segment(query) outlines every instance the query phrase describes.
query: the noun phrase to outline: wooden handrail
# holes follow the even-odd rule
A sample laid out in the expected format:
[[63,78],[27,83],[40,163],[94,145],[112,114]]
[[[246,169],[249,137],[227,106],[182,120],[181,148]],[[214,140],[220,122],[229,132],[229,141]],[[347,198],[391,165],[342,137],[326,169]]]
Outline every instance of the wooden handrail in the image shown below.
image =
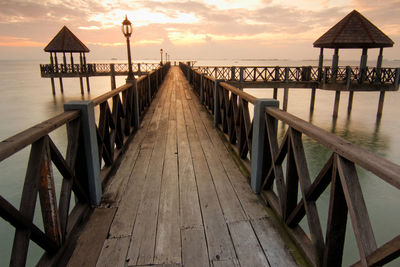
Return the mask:
[[[347,216],[349,215],[359,251],[360,259],[354,266],[377,266],[388,263],[400,256],[400,235],[378,248],[376,242],[356,169],[356,165],[374,174],[394,187],[400,190],[400,166],[348,141],[311,124],[274,106],[273,100],[265,100],[261,108],[256,109],[259,104],[256,98],[222,81],[215,92],[215,80],[206,78],[200,83],[197,76],[202,75],[182,63],[181,69],[187,72],[195,92],[200,96],[201,102],[214,114],[214,126],[223,131],[236,152],[246,165],[250,162],[255,173],[261,173],[260,180],[252,173],[251,183],[253,190],[259,191],[287,227],[295,241],[314,266],[341,266],[346,233]],[[301,135],[305,135],[333,152],[319,172],[315,179],[311,180]],[[330,184],[330,202],[325,237],[322,233],[321,219],[315,203]],[[278,143],[277,128],[278,121],[288,126],[282,141]],[[248,103],[255,103],[256,120],[250,120]],[[308,223],[309,235],[305,234],[298,223],[305,217]],[[289,69],[284,75],[295,79],[303,79]],[[343,77],[349,73],[349,68],[345,72],[340,69],[336,77]],[[359,77],[360,71],[354,68],[354,77]],[[227,74],[218,70],[214,75]],[[374,75],[374,69],[369,74],[371,80]],[[284,160],[286,160],[286,174],[283,168]],[[300,74],[307,78],[310,73]],[[255,156],[255,165],[252,164],[253,156]],[[400,76],[400,71],[396,70],[397,76]],[[327,67],[326,72],[331,71]],[[317,72],[311,75],[317,76]]]
[[0,162],[34,142],[43,136],[48,134],[54,130],[79,117],[79,111],[69,111],[58,115],[34,126],[15,135],[4,140],[0,144]]
[[220,86],[229,91],[233,93],[243,99],[249,102],[250,103],[254,104],[257,98],[235,87],[227,83],[221,81]]
[[[92,100],[95,105],[100,105],[100,114],[97,122],[94,115],[93,104],[85,102],[66,104],[67,110],[60,114],[0,142],[0,162],[26,147],[31,146],[21,199],[20,208],[16,208],[0,195],[0,217],[9,222],[16,230],[11,258],[11,262],[17,266],[23,266],[26,262],[28,251],[28,244],[31,240],[42,247],[48,255],[41,260],[58,258],[54,254],[60,254],[68,241],[71,233],[88,206],[95,200],[95,206],[101,199],[101,190],[92,195],[88,179],[92,179],[101,187],[101,183],[112,170],[115,161],[123,152],[128,140],[140,128],[140,121],[158,90],[169,68],[169,63],[145,76],[139,77],[134,84],[125,84]],[[67,150],[64,157],[52,140],[49,134],[58,128],[67,125]],[[37,198],[39,194],[44,230],[43,232],[33,221]],[[53,171],[54,166],[61,173],[62,184],[59,201],[54,197],[56,192]],[[71,194],[74,193],[78,201],[70,213]],[[86,149],[99,152],[87,157]],[[95,169],[98,175],[90,175],[89,168]],[[104,166],[99,166],[99,161],[104,162]],[[112,109],[108,102],[112,98]],[[132,90],[136,84],[138,90]]]
[[265,109],[267,113],[280,120],[323,145],[345,158],[357,164],[367,170],[372,172],[385,181],[399,189],[400,189],[400,166],[390,161],[378,156],[371,152],[361,147],[357,146],[346,140],[309,123],[285,111],[275,108],[269,107]]

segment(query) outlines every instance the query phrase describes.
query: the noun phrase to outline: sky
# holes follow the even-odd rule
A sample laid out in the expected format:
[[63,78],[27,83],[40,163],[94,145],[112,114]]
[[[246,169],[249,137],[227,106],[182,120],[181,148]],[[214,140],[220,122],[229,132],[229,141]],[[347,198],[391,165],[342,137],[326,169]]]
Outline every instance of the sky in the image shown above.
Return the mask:
[[[285,59],[303,60],[318,59],[319,49],[313,47],[313,42],[355,8],[390,37],[395,43],[394,47],[384,49],[384,58],[400,60],[400,0],[193,0],[189,1],[173,0],[151,0],[147,1],[115,0],[0,0],[0,59],[48,59],[48,54],[42,50],[65,24],[89,49],[88,59],[97,59],[126,58],[126,40],[121,31],[121,24],[126,14],[133,25],[133,33],[131,39],[131,47],[134,60],[147,59],[159,59],[161,47],[170,54],[171,59]],[[343,52],[340,58],[359,59],[361,50]],[[369,58],[376,58],[377,48],[369,51]],[[331,51],[326,51],[327,58]]]

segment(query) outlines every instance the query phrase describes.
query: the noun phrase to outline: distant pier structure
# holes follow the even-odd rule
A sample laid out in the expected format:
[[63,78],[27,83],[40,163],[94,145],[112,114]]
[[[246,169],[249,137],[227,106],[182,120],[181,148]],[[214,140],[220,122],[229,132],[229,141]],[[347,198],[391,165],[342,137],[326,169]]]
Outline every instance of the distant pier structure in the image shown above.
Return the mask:
[[[85,53],[91,52],[83,42],[81,42],[65,25],[58,33],[43,50],[50,53],[50,65],[45,65],[41,68],[42,76],[43,78],[43,72],[47,72],[50,75],[53,95],[55,95],[55,89],[54,78],[57,77],[59,78],[61,92],[63,93],[63,84],[62,80],[63,74],[68,72],[75,73],[79,76],[80,79],[81,91],[83,95],[83,79],[84,75],[87,71],[88,67],[86,63],[86,58]],[[74,64],[74,60],[73,53],[79,53],[79,60],[80,64]],[[58,64],[57,52],[62,54],[63,64]],[[86,75],[87,90],[90,91],[89,77]],[[71,54],[70,55],[70,64],[67,64],[67,53]]]
[[[50,64],[40,64],[41,77],[51,79],[52,93],[56,94],[55,84],[54,79],[57,78],[59,79],[61,93],[65,92],[64,91],[62,78],[79,78],[80,84],[81,94],[84,95],[84,84],[83,79],[86,78],[87,91],[90,92],[90,88],[89,77],[102,76],[110,76],[111,80],[111,90],[116,88],[115,76],[127,76],[129,71],[128,64],[112,63],[86,63],[86,53],[90,51],[86,45],[81,41],[80,41],[65,25],[44,49],[44,51],[50,53]],[[132,70],[134,75],[139,76],[148,74],[159,67],[159,63],[136,63],[132,65]],[[76,64],[73,57],[74,53],[79,55],[79,62]],[[62,54],[62,63],[60,63],[57,55]],[[70,58],[70,62],[67,61],[68,57]]]
[[[310,112],[314,112],[314,105],[316,97],[316,89],[335,91],[335,99],[333,111],[333,117],[338,117],[340,95],[341,91],[349,91],[348,114],[352,108],[354,92],[380,92],[377,115],[379,118],[382,114],[385,92],[399,90],[400,68],[394,68],[382,67],[383,47],[392,47],[394,42],[373,24],[358,12],[355,9],[314,42],[314,47],[320,47],[319,66],[217,66],[195,66],[194,68],[204,75],[213,77],[219,80],[223,80],[232,85],[239,88],[274,88],[273,98],[277,99],[279,88],[284,88],[282,108],[286,111],[288,106],[289,96],[289,88],[298,89],[311,89]],[[360,66],[339,66],[339,49],[362,49]],[[367,51],[372,48],[380,48],[376,66],[372,67],[367,67]],[[324,48],[335,49],[331,66],[324,66]]]
[[[351,113],[354,91],[367,91],[380,89],[380,94],[378,110],[379,117],[382,113],[385,91],[385,87],[381,86],[377,86],[381,81],[383,53],[383,47],[393,47],[394,43],[391,39],[367,19],[357,11],[354,10],[345,17],[314,42],[314,47],[319,47],[320,49],[318,72],[319,77],[322,77],[323,69],[324,48],[334,49],[330,78],[332,82],[323,84],[322,89],[336,90],[334,108],[334,116],[337,116],[341,90],[349,91],[348,109],[348,113]],[[337,83],[338,76],[342,76],[346,75],[351,76],[351,69],[343,69],[347,73],[340,72],[338,65],[339,61],[339,49],[362,49],[360,63],[357,80],[352,83]],[[376,66],[370,72],[367,67],[367,59],[368,49],[380,48]],[[373,77],[375,78],[375,84],[363,83]]]

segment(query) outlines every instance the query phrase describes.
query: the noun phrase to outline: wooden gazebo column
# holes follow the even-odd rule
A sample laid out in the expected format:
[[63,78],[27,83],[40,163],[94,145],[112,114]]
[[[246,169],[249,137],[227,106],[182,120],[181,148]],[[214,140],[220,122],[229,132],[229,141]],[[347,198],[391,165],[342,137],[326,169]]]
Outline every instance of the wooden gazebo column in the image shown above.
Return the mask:
[[[378,82],[381,82],[381,70],[383,58],[383,47],[381,47],[379,53],[377,61],[376,74],[376,78]],[[379,117],[380,118],[382,116],[383,108],[384,105],[385,91],[383,90],[380,91],[379,100],[377,113],[377,117]]]
[[[51,73],[55,72],[54,71],[54,64],[53,55],[51,51],[50,53],[50,59]],[[55,95],[55,86],[54,79],[52,76],[51,78],[52,94]]]
[[[332,61],[331,78],[332,82],[336,82],[338,69],[339,57],[339,48],[336,48],[335,47],[333,56]],[[340,99],[340,94],[341,92],[338,88],[335,92],[335,100],[334,105],[333,116],[335,119],[338,115]]]
[[365,81],[367,69],[367,64],[368,52],[368,48],[363,48],[360,62],[360,83],[363,83]]

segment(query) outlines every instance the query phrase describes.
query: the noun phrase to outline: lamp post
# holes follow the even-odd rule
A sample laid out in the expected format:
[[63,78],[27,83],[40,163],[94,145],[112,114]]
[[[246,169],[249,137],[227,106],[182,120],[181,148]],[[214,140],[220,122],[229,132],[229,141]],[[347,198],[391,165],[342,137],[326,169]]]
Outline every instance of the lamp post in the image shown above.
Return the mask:
[[161,67],[163,64],[163,49],[160,49],[161,60],[160,63]]
[[135,80],[135,78],[132,71],[131,52],[130,49],[130,41],[129,39],[132,33],[132,26],[131,22],[127,19],[127,15],[122,23],[122,31],[127,40],[127,45],[128,63],[128,69],[129,67],[127,81],[128,82],[132,80]]

